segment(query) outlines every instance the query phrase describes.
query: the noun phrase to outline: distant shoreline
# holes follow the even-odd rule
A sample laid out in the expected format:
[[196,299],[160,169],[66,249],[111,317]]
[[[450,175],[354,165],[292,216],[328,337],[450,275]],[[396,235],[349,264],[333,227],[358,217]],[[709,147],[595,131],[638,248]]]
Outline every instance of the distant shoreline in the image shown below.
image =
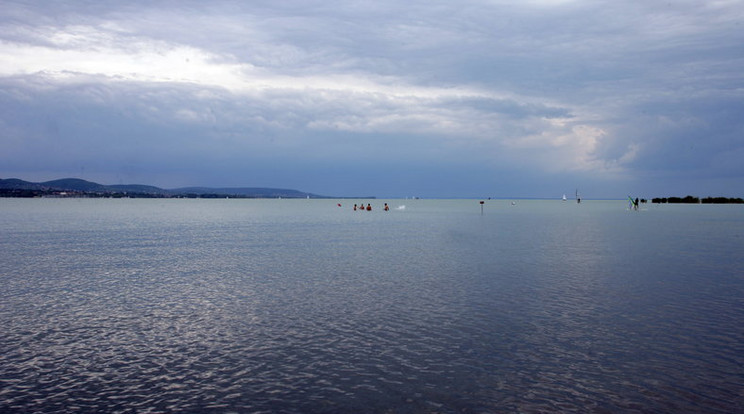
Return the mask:
[[[202,187],[186,187],[174,189],[164,189],[154,186],[134,184],[124,185],[105,185],[76,178],[68,178],[38,183],[12,178],[0,180],[0,198],[150,198],[223,199],[228,198],[247,199],[374,199],[392,197],[362,196],[327,196],[289,189],[258,187],[218,188]],[[685,197],[658,197],[651,199],[651,203],[662,204],[744,204],[744,199],[731,197],[711,197],[701,198],[689,195]],[[527,197],[433,197],[437,199],[525,200],[551,200],[555,198]],[[646,203],[647,199],[641,199],[640,203]],[[586,201],[599,200],[601,199],[584,199]],[[623,197],[613,200],[623,200]]]
[[64,198],[68,197],[87,198],[291,198],[302,199],[307,198],[326,199],[331,197],[290,189],[255,187],[223,188],[197,187],[186,187],[174,189],[164,189],[154,186],[134,184],[126,185],[106,185],[75,178],[68,178],[38,183],[11,178],[12,179],[0,179],[0,197],[26,198],[49,197]]

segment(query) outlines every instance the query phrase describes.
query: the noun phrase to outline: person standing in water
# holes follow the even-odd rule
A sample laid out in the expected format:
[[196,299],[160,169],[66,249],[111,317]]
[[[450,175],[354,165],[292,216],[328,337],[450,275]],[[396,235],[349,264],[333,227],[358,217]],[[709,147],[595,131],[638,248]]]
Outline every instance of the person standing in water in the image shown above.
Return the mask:
[[389,207],[387,203],[384,203],[384,211],[389,211]]

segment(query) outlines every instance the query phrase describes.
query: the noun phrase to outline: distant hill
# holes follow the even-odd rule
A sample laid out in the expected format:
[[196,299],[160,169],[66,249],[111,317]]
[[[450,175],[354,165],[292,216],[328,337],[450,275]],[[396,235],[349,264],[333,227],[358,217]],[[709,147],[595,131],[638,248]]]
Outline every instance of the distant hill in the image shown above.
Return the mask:
[[187,187],[170,190],[172,191],[184,194],[211,194],[229,196],[240,196],[258,198],[276,198],[280,197],[287,198],[306,198],[309,196],[312,198],[319,198],[319,196],[297,190],[269,188],[217,188],[195,187]]
[[41,185],[53,189],[57,189],[71,191],[94,192],[105,192],[110,191],[110,188],[104,185],[80,179],[72,178],[67,178],[39,183]]
[[28,182],[18,179],[12,178],[10,179],[0,179],[0,189],[5,190],[41,190],[45,188],[42,184]]
[[163,189],[158,187],[146,185],[105,185],[76,178],[67,178],[38,183],[24,181],[19,179],[12,178],[8,179],[0,179],[0,196],[9,197],[64,196],[109,197],[182,197],[205,198],[228,197],[257,198],[324,198],[328,197],[290,189],[264,188],[255,188],[249,187],[231,188],[190,187],[174,189]]
[[113,185],[107,186],[107,188],[116,190],[122,192],[132,193],[155,194],[169,194],[173,193],[169,190],[165,190],[154,186],[132,184],[134,185]]

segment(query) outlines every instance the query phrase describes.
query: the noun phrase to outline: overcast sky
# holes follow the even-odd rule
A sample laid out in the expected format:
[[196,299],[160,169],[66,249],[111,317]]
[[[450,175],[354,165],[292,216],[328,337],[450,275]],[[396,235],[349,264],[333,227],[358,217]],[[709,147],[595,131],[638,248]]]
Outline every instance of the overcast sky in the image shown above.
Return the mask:
[[644,197],[676,195],[744,196],[744,2],[723,0],[689,1],[614,0],[368,1],[3,1],[0,10],[0,177],[40,181],[73,176],[106,184],[149,184],[169,188],[191,185],[281,187],[334,196],[423,197],[556,197],[578,191],[586,198],[622,198],[629,194]]

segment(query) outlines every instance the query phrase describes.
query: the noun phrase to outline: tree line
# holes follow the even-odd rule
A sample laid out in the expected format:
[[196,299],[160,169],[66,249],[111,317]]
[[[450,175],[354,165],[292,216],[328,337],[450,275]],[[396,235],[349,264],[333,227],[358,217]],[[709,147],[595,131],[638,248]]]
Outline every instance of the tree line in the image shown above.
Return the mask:
[[669,203],[694,204],[744,204],[744,199],[740,198],[714,197],[708,197],[700,199],[700,198],[689,195],[683,198],[679,197],[652,198],[652,203],[662,203],[660,204]]

